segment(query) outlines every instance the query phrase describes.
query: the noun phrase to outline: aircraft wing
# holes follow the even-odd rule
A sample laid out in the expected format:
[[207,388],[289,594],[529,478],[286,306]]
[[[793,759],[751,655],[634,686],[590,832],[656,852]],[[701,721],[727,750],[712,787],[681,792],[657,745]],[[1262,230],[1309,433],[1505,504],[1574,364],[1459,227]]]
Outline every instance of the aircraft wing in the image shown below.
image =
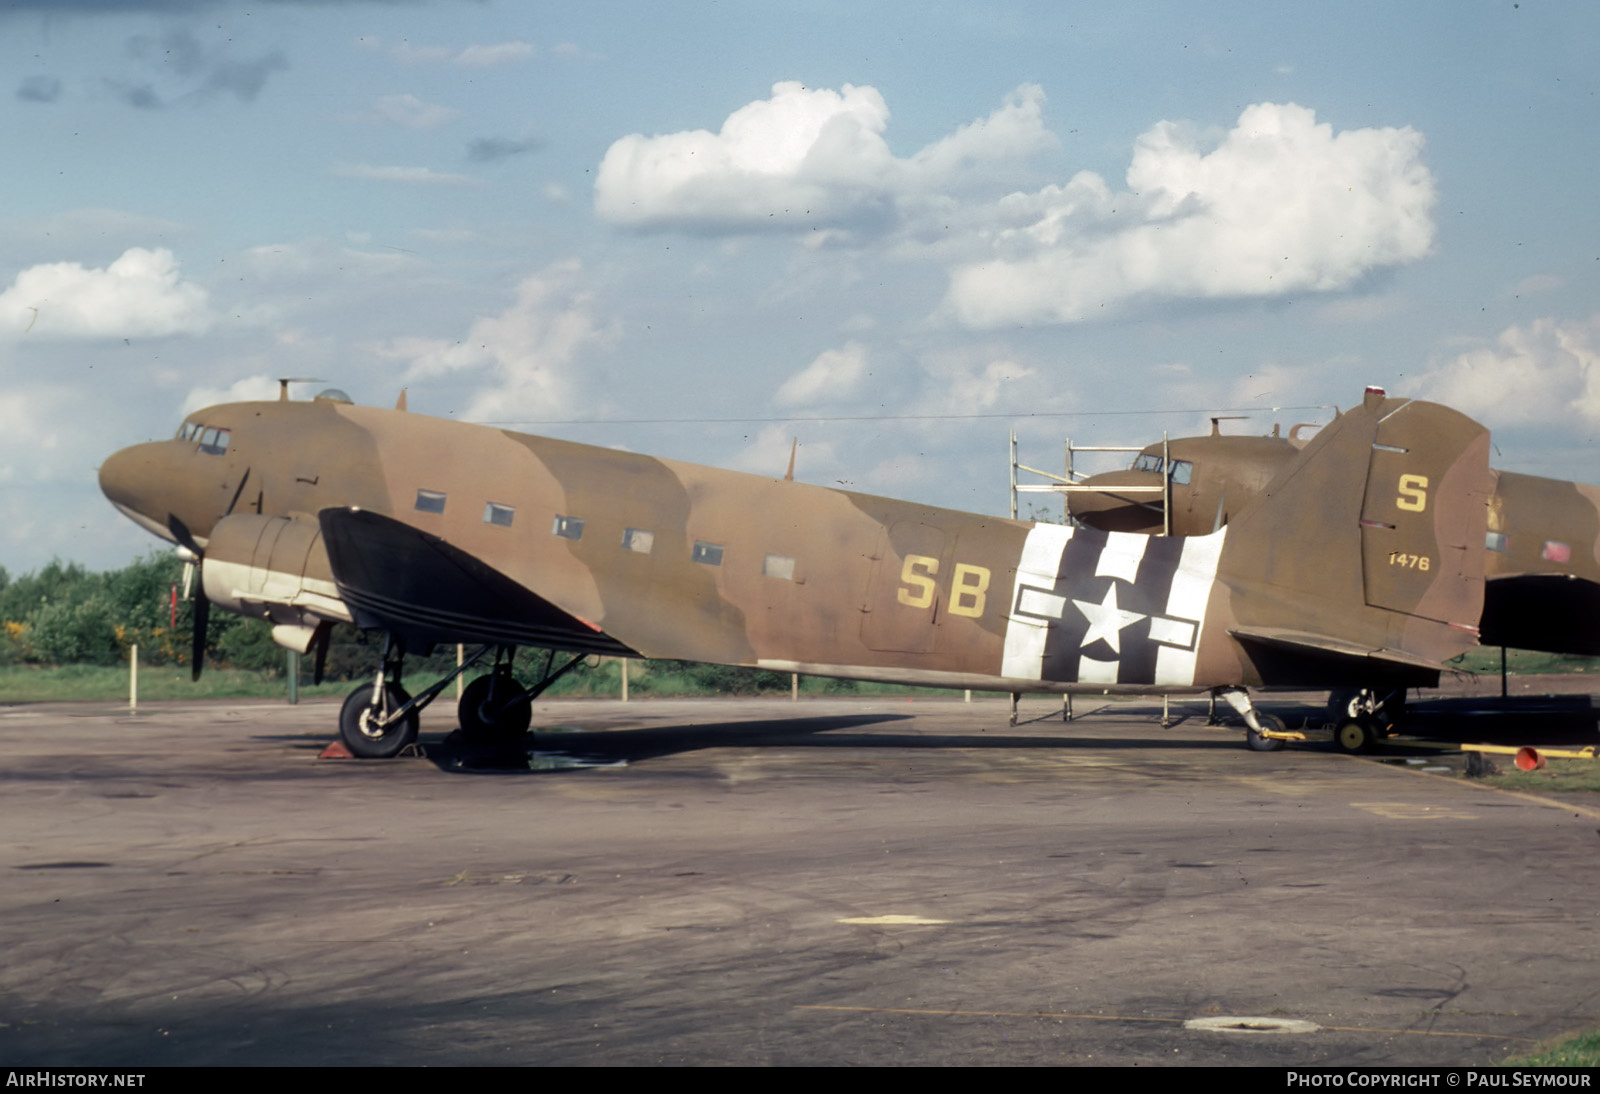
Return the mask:
[[404,635],[409,645],[427,647],[444,641],[547,647],[616,656],[637,656],[636,652],[591,623],[560,609],[479,559],[440,538],[383,515],[358,508],[328,508],[317,514],[330,565],[339,592],[358,626],[382,628]]

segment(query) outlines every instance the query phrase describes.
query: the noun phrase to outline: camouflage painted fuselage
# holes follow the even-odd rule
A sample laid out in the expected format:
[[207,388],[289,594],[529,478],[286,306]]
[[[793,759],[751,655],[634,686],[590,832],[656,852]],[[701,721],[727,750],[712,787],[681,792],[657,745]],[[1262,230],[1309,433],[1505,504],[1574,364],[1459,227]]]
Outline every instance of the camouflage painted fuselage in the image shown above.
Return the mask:
[[101,469],[102,488],[118,507],[153,532],[203,550],[205,586],[215,604],[272,620],[285,644],[301,646],[328,619],[394,631],[416,644],[463,641],[532,645],[774,668],[816,674],[1001,690],[1141,690],[1385,678],[1428,683],[1440,661],[1473,645],[1482,596],[1488,433],[1452,410],[1377,395],[1324,430],[1222,532],[1168,538],[1012,521],[426,417],[327,401],[230,404],[196,412],[178,438],[117,452]]

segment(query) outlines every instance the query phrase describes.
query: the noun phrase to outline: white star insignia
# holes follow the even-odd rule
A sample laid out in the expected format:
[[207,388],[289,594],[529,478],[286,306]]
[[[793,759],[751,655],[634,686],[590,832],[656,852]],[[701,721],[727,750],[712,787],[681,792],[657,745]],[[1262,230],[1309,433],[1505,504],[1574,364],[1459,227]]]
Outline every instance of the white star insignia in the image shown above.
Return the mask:
[[1120,630],[1146,617],[1144,614],[1131,612],[1120,609],[1117,602],[1117,588],[1114,581],[1100,604],[1073,599],[1074,605],[1080,610],[1090,624],[1082,643],[1084,649],[1102,638],[1120,657]]

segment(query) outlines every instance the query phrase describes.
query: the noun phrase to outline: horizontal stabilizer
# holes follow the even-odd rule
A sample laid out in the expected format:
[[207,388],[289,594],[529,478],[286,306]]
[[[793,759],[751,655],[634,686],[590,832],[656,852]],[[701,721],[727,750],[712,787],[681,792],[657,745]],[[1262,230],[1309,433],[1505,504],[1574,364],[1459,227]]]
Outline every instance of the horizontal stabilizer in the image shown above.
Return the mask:
[[1368,646],[1327,636],[1278,629],[1256,628],[1236,628],[1228,632],[1242,642],[1255,643],[1316,658],[1325,658],[1350,662],[1372,662],[1378,665],[1403,670],[1442,671],[1443,665],[1398,649],[1374,649]]

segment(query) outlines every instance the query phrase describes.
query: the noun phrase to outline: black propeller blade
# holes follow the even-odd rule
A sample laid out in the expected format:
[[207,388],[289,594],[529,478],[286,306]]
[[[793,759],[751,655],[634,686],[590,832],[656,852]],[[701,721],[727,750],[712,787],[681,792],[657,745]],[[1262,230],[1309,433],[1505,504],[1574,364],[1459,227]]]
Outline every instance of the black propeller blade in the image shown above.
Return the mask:
[[[197,682],[200,678],[203,670],[205,649],[207,642],[209,618],[209,600],[205,593],[203,580],[197,580],[193,598],[193,610],[191,653],[191,680]],[[201,565],[197,562],[197,571]]]
[[[169,512],[168,527],[176,541],[194,557],[195,583],[193,594],[194,609],[191,641],[192,681],[199,681],[204,667],[204,654],[208,636],[209,614],[209,600],[205,592],[203,572],[204,553],[183,520]],[[224,514],[224,518],[232,514],[249,480],[251,469],[247,467]],[[321,663],[319,659],[318,675],[320,683]],[[325,644],[320,656],[325,657]],[[256,510],[260,511],[259,499]]]
[[174,514],[169,514],[168,527],[177,542],[194,557],[195,577],[192,595],[194,606],[192,624],[191,649],[191,679],[198,682],[202,674],[209,619],[209,601],[205,593],[203,575],[203,552],[185,523]]

